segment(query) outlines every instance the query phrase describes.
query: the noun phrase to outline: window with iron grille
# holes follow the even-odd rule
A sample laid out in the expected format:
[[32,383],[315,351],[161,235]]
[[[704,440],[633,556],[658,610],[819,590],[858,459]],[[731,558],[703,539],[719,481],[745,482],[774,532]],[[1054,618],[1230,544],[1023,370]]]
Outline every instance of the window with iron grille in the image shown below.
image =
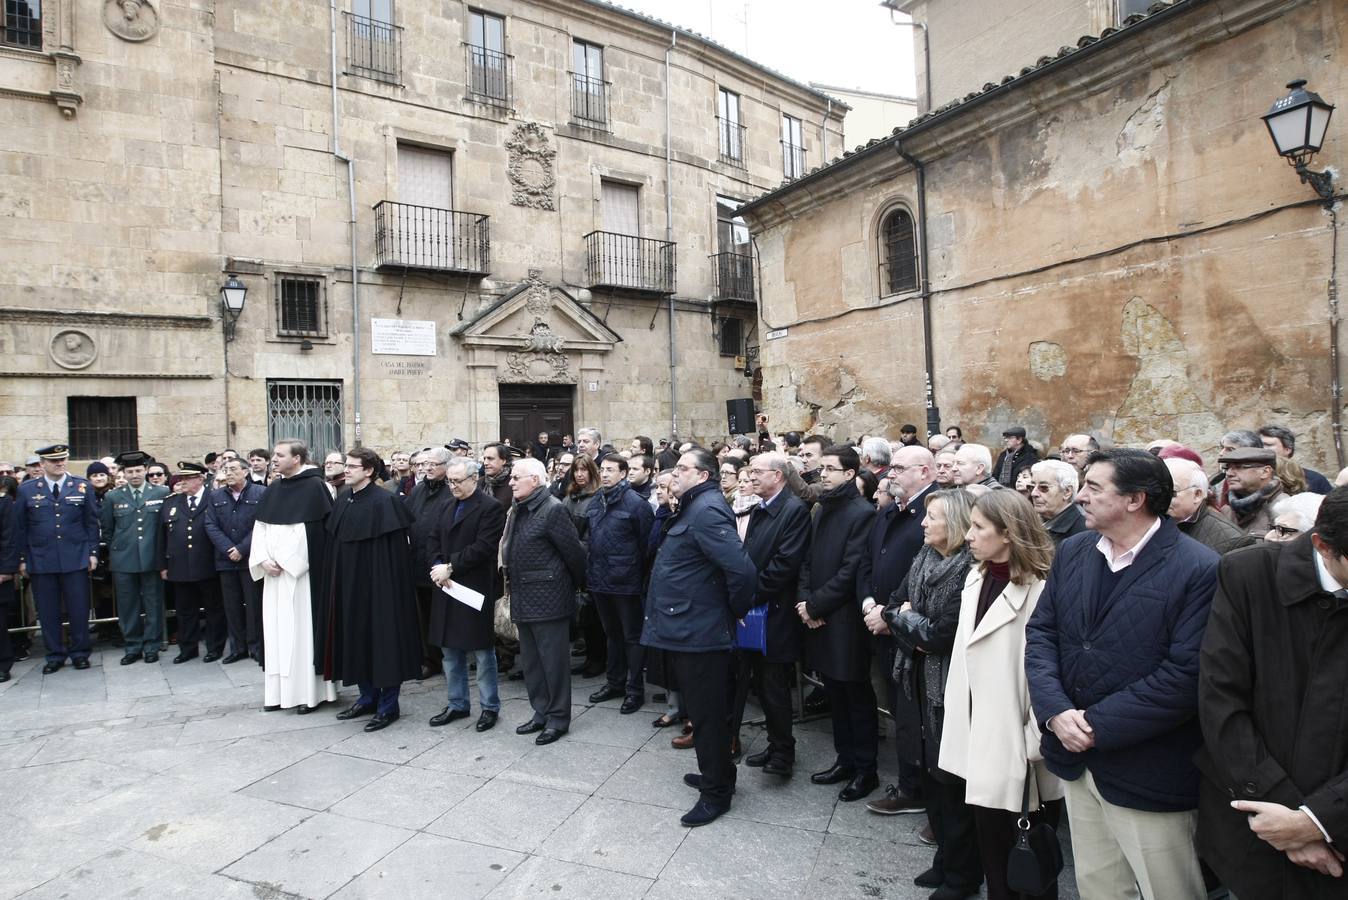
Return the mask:
[[472,100],[506,108],[509,104],[509,58],[505,52],[505,19],[500,16],[477,10],[469,10],[468,69],[468,93]]
[[7,46],[40,51],[42,43],[41,0],[4,0],[4,13],[3,32],[0,32],[0,44]]
[[801,119],[783,113],[782,122],[783,171],[785,178],[799,178],[805,174],[805,152]]
[[882,296],[917,290],[918,270],[914,223],[911,215],[905,209],[896,209],[886,215],[882,222],[880,238],[880,287]]
[[743,336],[743,320],[736,317],[724,317],[719,320],[719,353],[723,356],[739,356],[743,354],[744,341]]
[[325,286],[323,278],[292,275],[278,275],[276,280],[277,304],[277,334],[281,336],[312,337],[327,337],[327,325]]
[[72,396],[67,399],[68,423],[68,442],[71,457],[75,459],[97,459],[137,448],[139,444],[137,433],[137,409],[135,397]]

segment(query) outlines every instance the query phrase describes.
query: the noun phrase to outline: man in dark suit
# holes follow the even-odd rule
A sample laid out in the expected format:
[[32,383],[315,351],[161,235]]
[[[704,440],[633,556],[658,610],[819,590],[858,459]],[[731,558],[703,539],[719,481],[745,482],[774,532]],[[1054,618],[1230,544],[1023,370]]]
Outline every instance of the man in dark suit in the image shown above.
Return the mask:
[[[29,577],[47,652],[43,674],[54,674],[70,657],[76,670],[88,669],[91,646],[89,627],[89,574],[97,565],[99,527],[94,488],[87,480],[67,473],[69,447],[56,443],[36,450],[42,471],[19,485],[14,514],[14,548],[21,558],[18,574]],[[63,639],[62,606],[69,620],[69,644]]]
[[[206,513],[208,505],[204,484],[207,468],[195,462],[179,461],[176,474],[183,492],[174,494],[164,501],[160,515],[161,529],[159,566],[162,578],[173,586],[178,618],[177,632],[179,653],[172,662],[179,664],[198,658],[200,640],[204,638],[207,650],[202,662],[214,662],[223,656],[227,634],[227,623],[222,604],[219,580],[215,568],[215,551],[206,531]],[[200,626],[203,613],[207,622],[204,635]]]
[[800,571],[797,613],[809,629],[805,639],[806,666],[820,673],[830,700],[836,758],[834,765],[810,776],[814,784],[827,785],[848,782],[837,796],[843,801],[855,801],[868,795],[877,788],[878,717],[870,670],[870,636],[863,622],[861,587],[871,581],[866,539],[875,517],[875,508],[860,495],[855,482],[862,463],[851,446],[836,445],[826,448],[820,460],[820,484],[825,486],[811,520],[810,546]]
[[[425,554],[430,564],[430,580],[438,587],[431,595],[428,641],[443,648],[447,690],[447,706],[428,721],[431,726],[441,726],[470,715],[467,652],[475,654],[478,692],[481,711],[476,727],[480,733],[495,726],[500,708],[497,659],[494,649],[494,609],[502,588],[498,572],[498,549],[506,519],[506,511],[481,482],[477,463],[470,459],[456,459],[449,466],[446,480],[454,500],[441,510],[439,520],[428,536]],[[454,582],[484,595],[480,611],[443,592]]]
[[419,460],[424,466],[424,477],[412,490],[406,499],[406,505],[413,518],[410,533],[414,583],[421,632],[423,636],[423,659],[421,665],[422,680],[432,677],[441,671],[443,653],[439,645],[427,638],[431,599],[436,590],[429,576],[431,566],[426,554],[427,540],[439,521],[442,511],[454,502],[454,498],[447,486],[446,477],[451,460],[465,458],[452,455],[449,449],[434,447],[420,453]]
[[167,487],[146,484],[146,466],[151,460],[149,455],[137,450],[121,453],[115,460],[126,478],[126,484],[107,492],[100,511],[102,539],[109,545],[108,564],[115,585],[118,618],[124,641],[123,665],[129,665],[143,658],[149,663],[156,663],[163,631],[164,609],[163,583],[158,570],[161,507],[170,493]]
[[889,786],[883,798],[867,801],[870,812],[886,815],[923,812],[920,734],[920,711],[916,701],[903,695],[892,678],[895,645],[881,614],[894,592],[905,580],[913,560],[923,545],[922,523],[927,497],[937,491],[934,456],[921,445],[906,445],[892,457],[888,485],[894,501],[877,513],[868,536],[869,580],[862,588],[865,624],[874,636],[871,649],[879,661],[886,685],[886,698],[895,722],[898,763],[898,784]]
[[221,466],[225,479],[225,486],[208,493],[205,525],[206,533],[215,550],[215,566],[220,582],[221,596],[229,634],[231,651],[222,661],[230,665],[249,657],[263,665],[260,586],[251,576],[248,562],[257,507],[266,489],[265,485],[254,481],[242,460],[233,459]]
[[515,730],[519,734],[539,733],[534,743],[542,745],[556,741],[569,730],[572,700],[569,655],[569,622],[575,611],[575,591],[585,586],[586,553],[570,513],[546,488],[546,473],[542,463],[533,458],[516,462],[511,477],[514,501],[504,535],[501,554],[509,583],[512,621],[519,627],[520,657],[533,717]]
[[763,768],[764,773],[785,778],[791,777],[795,755],[789,682],[801,653],[803,627],[796,612],[799,571],[809,538],[809,508],[786,487],[791,464],[784,453],[772,452],[754,456],[749,465],[750,486],[760,503],[751,513],[743,547],[759,572],[754,606],[767,605],[767,652],[740,651],[736,676],[735,723],[740,723],[751,680],[756,680],[766,722],[768,747],[744,759],[747,766]]

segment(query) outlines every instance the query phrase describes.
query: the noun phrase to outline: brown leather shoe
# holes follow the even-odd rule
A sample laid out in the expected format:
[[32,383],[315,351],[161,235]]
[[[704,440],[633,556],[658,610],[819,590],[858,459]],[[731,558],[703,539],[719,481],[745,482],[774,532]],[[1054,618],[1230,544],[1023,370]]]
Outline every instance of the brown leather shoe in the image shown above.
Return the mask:
[[689,749],[694,747],[694,738],[691,729],[686,733],[671,739],[671,746],[676,749]]

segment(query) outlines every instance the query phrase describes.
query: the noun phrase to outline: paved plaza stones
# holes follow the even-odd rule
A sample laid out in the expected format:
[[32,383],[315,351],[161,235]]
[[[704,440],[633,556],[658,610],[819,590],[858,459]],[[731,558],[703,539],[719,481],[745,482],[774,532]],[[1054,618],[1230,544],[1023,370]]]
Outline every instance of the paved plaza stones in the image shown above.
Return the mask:
[[[485,735],[473,731],[474,717],[434,730],[424,722],[444,705],[442,678],[404,688],[401,721],[374,735],[332,717],[341,704],[308,716],[261,712],[261,671],[255,666],[200,663],[118,666],[119,650],[101,646],[89,671],[41,676],[39,658],[16,664],[14,680],[0,687],[0,764],[9,803],[0,815],[7,851],[0,855],[0,897],[339,898],[657,898],[707,894],[719,897],[922,898],[930,893],[910,883],[931,858],[912,832],[919,817],[877,817],[803,777],[833,761],[827,720],[801,725],[796,779],[782,783],[742,766],[731,814],[706,828],[687,830],[677,820],[697,796],[680,779],[695,767],[694,754],[669,747],[670,731],[650,728],[654,705],[633,716],[619,716],[616,703],[586,705],[598,682],[575,681],[573,728],[561,742],[541,748],[512,729],[528,717],[522,682],[502,681],[502,723]],[[760,728],[744,729],[748,753],[765,740]],[[881,760],[892,760],[892,744],[885,743]]]

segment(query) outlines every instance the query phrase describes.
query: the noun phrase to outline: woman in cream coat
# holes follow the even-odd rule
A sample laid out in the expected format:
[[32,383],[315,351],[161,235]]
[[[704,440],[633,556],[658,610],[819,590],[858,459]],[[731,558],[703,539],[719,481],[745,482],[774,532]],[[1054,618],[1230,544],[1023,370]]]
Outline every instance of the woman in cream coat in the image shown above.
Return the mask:
[[[1024,668],[1025,626],[1041,594],[1052,559],[1053,543],[1029,501],[1014,491],[992,491],[980,497],[974,506],[967,541],[978,566],[970,571],[963,591],[959,621],[945,696],[946,719],[939,760],[940,768],[966,780],[967,801],[974,815],[990,900],[1017,897],[1006,885],[1007,862],[1014,840],[1029,763],[1034,763],[1029,799],[1032,822],[1047,821],[1056,828],[1061,814],[1063,791],[1059,780],[1045,769],[1040,753],[1040,735],[1031,708]],[[1042,897],[1057,898],[1056,886]]]

